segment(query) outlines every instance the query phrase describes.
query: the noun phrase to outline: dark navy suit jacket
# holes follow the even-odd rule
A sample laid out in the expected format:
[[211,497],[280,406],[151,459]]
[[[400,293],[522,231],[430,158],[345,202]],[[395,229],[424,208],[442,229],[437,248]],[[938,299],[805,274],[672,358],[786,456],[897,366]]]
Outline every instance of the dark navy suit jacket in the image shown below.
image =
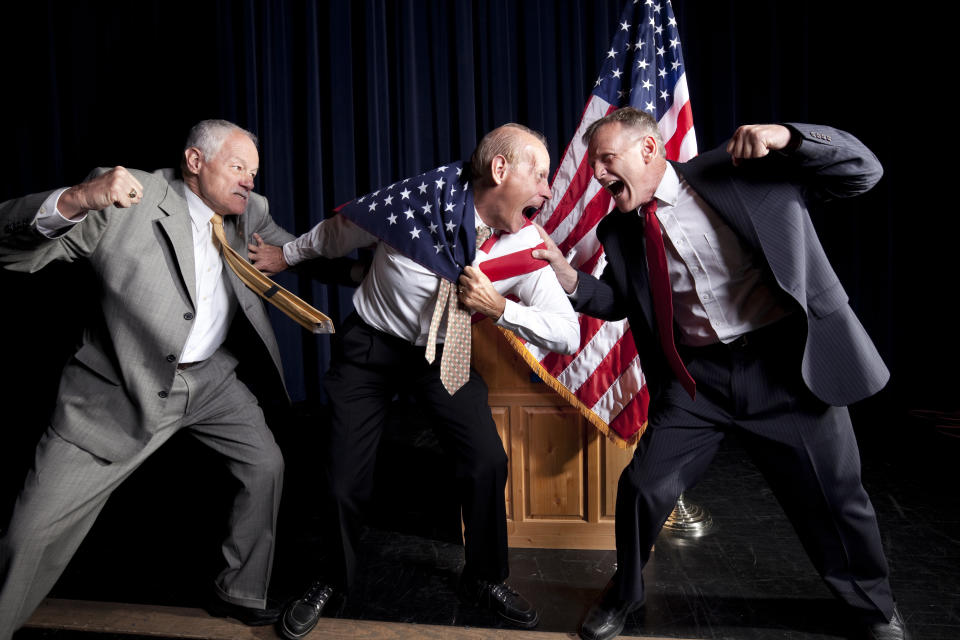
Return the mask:
[[[844,406],[877,393],[886,383],[890,375],[871,340],[848,304],[848,297],[827,258],[810,219],[807,203],[857,195],[870,189],[882,177],[882,167],[872,152],[850,134],[827,127],[803,124],[789,124],[801,140],[800,147],[788,153],[775,152],[764,158],[748,161],[735,168],[722,146],[686,162],[673,165],[692,187],[766,264],[780,289],[795,301],[807,320],[802,376],[812,393],[829,405]],[[662,353],[652,312],[641,220],[637,213],[613,212],[596,229],[608,263],[599,279],[581,272],[575,305],[576,310],[603,319],[628,318],[651,394],[651,404],[673,376]]]

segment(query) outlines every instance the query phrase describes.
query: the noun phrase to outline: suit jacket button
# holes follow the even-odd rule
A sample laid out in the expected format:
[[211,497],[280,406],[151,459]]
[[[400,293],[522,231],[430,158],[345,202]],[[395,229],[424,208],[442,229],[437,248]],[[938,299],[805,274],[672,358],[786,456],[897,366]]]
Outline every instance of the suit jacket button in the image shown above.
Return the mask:
[[168,392],[164,390],[162,390],[158,392],[158,396],[161,398],[165,398],[164,399],[168,397]]
[[183,318],[188,321],[193,319],[195,315],[191,312],[188,312],[184,313]]
[[166,361],[171,363],[177,360],[176,355],[170,354],[166,356]]

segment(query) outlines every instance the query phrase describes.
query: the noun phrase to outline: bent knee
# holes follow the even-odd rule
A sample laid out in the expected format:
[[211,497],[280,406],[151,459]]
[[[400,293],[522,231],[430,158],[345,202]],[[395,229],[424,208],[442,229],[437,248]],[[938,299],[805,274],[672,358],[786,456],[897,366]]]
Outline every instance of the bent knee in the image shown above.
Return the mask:
[[253,475],[260,481],[274,480],[278,480],[282,479],[285,469],[285,463],[281,450],[275,443],[270,446],[262,446],[258,448],[256,457],[252,460],[250,465],[253,471]]

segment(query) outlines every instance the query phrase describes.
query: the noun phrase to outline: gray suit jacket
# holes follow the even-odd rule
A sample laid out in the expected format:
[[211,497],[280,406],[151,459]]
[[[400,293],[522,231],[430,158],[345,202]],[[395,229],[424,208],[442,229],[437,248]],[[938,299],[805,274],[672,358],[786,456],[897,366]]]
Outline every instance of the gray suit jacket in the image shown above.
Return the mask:
[[[175,179],[171,169],[150,173],[132,170],[145,189],[140,203],[128,209],[109,208],[88,213],[86,219],[54,241],[37,232],[34,216],[50,192],[32,195],[0,204],[0,260],[7,269],[33,272],[56,260],[88,260],[97,279],[100,316],[84,328],[83,342],[63,370],[52,426],[63,438],[107,461],[127,460],[147,442],[155,431],[195,314],[195,275],[191,224],[182,181]],[[275,224],[269,214],[267,199],[253,193],[243,216],[226,216],[224,227],[229,243],[244,256],[246,245],[255,231],[268,243],[280,245],[294,237]],[[237,279],[227,266],[223,267],[239,304],[234,324],[244,315],[258,336],[261,344],[248,346],[267,350],[271,362],[282,389],[282,372],[278,347],[263,301]]]
[[[675,168],[731,227],[756,256],[762,257],[781,290],[798,305],[808,320],[801,374],[809,389],[824,402],[841,407],[874,394],[885,385],[890,375],[870,338],[848,304],[848,297],[826,256],[809,217],[807,203],[855,195],[871,188],[882,177],[882,168],[874,155],[852,135],[835,129],[805,124],[790,124],[803,141],[792,153],[776,154],[735,167],[722,146],[685,163],[674,163]],[[641,220],[635,213],[614,212],[601,221],[596,233],[604,247],[608,263],[600,280],[581,272],[575,309],[607,320],[628,317],[654,403],[659,389],[673,376],[660,350],[649,289]]]

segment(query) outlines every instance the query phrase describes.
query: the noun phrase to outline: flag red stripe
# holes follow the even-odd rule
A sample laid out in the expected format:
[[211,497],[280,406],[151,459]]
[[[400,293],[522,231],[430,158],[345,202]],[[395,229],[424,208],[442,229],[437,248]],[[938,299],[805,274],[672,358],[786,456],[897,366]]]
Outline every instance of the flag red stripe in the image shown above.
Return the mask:
[[545,242],[531,249],[525,249],[512,253],[487,260],[481,263],[479,268],[492,282],[536,271],[549,265],[546,261],[531,257],[531,251],[538,249],[546,249]]
[[612,196],[602,188],[586,206],[582,215],[566,238],[558,245],[562,252],[566,253],[578,242],[592,230],[609,211]]
[[580,270],[586,273],[592,273],[600,259],[604,254],[603,248],[601,245],[594,254],[587,261],[580,265],[579,270]]
[[665,150],[668,158],[678,158],[680,147],[686,134],[693,127],[692,109],[689,101],[686,101],[680,110],[677,117],[677,127],[675,132],[671,139],[665,143]]
[[552,233],[576,206],[587,189],[593,176],[593,172],[587,162],[587,156],[583,155],[575,173],[549,219],[543,227],[548,233]]
[[[593,100],[601,99],[592,94],[584,105],[579,123],[582,125]],[[570,148],[576,140],[576,137],[570,139],[562,155],[560,156],[561,160],[565,159],[570,151]],[[559,163],[553,177],[550,183],[552,187],[556,180],[561,167]]]
[[628,439],[632,437],[646,419],[649,402],[649,391],[645,384],[640,390],[615,418],[609,422],[609,425],[621,438]]
[[579,389],[577,395],[584,404],[590,407],[594,406],[597,402],[607,391],[637,355],[636,347],[632,337],[625,333],[618,340],[587,380]]
[[[577,355],[568,355],[551,352],[540,363],[552,376],[557,377],[567,368]],[[581,340],[581,348],[588,343],[599,330],[604,323],[604,321],[585,315],[580,315],[579,320]]]

